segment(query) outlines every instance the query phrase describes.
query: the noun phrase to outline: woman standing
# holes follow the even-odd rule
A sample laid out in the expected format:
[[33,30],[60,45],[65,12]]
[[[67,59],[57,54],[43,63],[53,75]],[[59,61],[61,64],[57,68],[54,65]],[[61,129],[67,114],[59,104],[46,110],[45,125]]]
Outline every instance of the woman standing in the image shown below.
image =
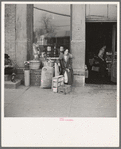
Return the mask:
[[98,54],[98,56],[100,64],[100,69],[99,70],[101,77],[104,77],[106,74],[106,68],[105,55],[106,51],[104,50],[106,50],[106,46],[103,46],[100,50]]
[[64,75],[65,79],[65,83],[71,85],[72,85],[73,81],[73,76],[72,61],[72,56],[69,52],[67,48],[62,56],[61,54],[60,57],[59,57],[62,69],[62,75]]

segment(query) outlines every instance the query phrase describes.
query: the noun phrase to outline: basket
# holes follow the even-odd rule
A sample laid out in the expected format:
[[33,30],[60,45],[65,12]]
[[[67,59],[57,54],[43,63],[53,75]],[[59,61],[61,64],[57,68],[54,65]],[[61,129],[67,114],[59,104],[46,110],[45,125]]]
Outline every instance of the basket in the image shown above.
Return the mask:
[[34,60],[29,61],[30,63],[30,69],[39,69],[40,65],[40,61]]

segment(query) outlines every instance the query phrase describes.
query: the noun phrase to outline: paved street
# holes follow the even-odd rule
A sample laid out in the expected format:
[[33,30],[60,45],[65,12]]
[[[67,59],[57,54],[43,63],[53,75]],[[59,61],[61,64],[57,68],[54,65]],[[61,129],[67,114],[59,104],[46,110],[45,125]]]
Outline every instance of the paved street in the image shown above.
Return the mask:
[[42,89],[39,87],[26,87],[21,85],[18,89],[5,89],[4,112],[4,116],[7,117],[116,117],[117,115],[117,111],[116,100],[117,102],[116,93],[116,85],[87,85],[84,87],[72,87],[72,91],[71,93],[66,95],[55,93],[53,93],[51,89]]

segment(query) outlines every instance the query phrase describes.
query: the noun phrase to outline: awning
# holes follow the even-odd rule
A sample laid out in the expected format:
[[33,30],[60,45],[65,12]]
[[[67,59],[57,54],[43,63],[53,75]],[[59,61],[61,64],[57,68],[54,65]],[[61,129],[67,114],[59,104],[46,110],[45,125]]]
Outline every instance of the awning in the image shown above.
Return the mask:
[[56,37],[54,38],[65,37],[70,37],[70,31],[61,31],[53,33],[48,33],[41,36],[44,36],[46,38],[52,38]]

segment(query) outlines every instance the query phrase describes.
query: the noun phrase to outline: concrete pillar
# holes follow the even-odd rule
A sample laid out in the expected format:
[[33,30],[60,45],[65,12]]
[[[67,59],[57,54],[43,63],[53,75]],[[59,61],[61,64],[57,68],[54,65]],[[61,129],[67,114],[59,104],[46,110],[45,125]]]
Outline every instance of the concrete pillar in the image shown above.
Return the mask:
[[73,57],[73,62],[74,78],[74,84],[77,84],[84,85],[85,81],[85,5],[83,4],[75,4],[73,5],[72,6],[72,10],[71,8],[72,14],[71,12],[72,26],[72,35],[71,46],[71,50]]
[[33,17],[34,16],[33,12],[34,14],[33,10],[33,6],[34,5],[31,4],[27,5],[27,60],[32,60],[33,58]]
[[30,60],[31,56],[30,57],[32,50],[32,46],[33,38],[32,40],[33,34],[33,5],[27,4],[29,5],[25,4],[17,4],[16,7],[16,61],[18,66],[20,67],[24,67],[24,61],[29,60]]
[[16,59],[15,50],[16,52],[15,39],[15,30],[16,14],[16,5],[14,4],[10,5],[12,4],[5,4],[5,53],[9,55],[12,60],[15,61]]

